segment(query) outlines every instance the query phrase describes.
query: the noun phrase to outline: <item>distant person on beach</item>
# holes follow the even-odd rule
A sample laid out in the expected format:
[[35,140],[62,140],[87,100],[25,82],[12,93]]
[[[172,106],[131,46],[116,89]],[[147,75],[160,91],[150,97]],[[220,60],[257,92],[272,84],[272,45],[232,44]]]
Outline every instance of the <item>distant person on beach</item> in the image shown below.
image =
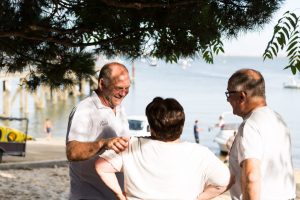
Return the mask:
[[228,152],[226,156],[225,155],[224,163],[228,163],[229,161],[229,156],[232,145],[236,135],[236,131],[235,131],[232,136],[229,137],[228,140],[227,139],[225,146],[226,144],[227,152]]
[[229,165],[231,174],[235,176],[236,180],[230,191],[232,199],[236,200],[247,199],[275,200],[284,199],[296,199],[295,184],[291,152],[291,142],[289,129],[280,115],[272,110],[267,106],[265,94],[265,82],[263,77],[260,72],[252,69],[242,69],[237,71],[229,78],[226,94],[227,100],[231,105],[233,110],[233,114],[240,116],[244,119],[239,128],[232,145],[229,157]]
[[218,123],[217,123],[212,126],[208,127],[208,131],[210,132],[211,131],[215,128],[222,128],[224,126],[225,122],[224,118],[221,114],[218,121]]
[[[183,108],[175,99],[169,98],[164,99],[157,97],[146,107],[146,114],[150,127],[151,136],[147,137],[131,137],[129,141],[129,146],[122,152],[118,154],[110,150],[103,153],[95,164],[96,170],[105,183],[114,193],[119,200],[148,199],[154,200],[171,199],[183,200],[200,199],[210,199],[215,197],[226,191],[230,185],[230,175],[228,167],[223,164],[207,147],[193,143],[180,141],[180,136],[184,127],[185,116]],[[125,192],[122,191],[120,186],[115,177],[115,172],[124,172],[125,182]]]
[[[74,108],[70,114],[67,133],[67,139],[66,143],[67,147],[67,157],[70,162],[69,166],[70,180],[71,185],[70,196],[70,200],[79,199],[107,199],[111,200],[116,199],[113,194],[100,179],[95,170],[95,161],[100,153],[107,149],[111,149],[118,152],[127,148],[128,140],[125,136],[129,136],[129,128],[128,121],[121,103],[128,93],[130,85],[129,73],[125,66],[114,61],[103,66],[100,72],[98,80],[98,86],[97,90],[93,92],[91,96],[83,100]],[[117,175],[121,185],[123,184],[123,174],[119,173]]]
[[208,129],[209,132],[215,128],[221,128],[225,125],[225,121],[223,116],[221,115],[220,114],[218,121],[219,122],[213,125],[215,126],[210,126]]
[[193,129],[195,140],[195,142],[199,144],[200,140],[199,142],[199,132],[203,130],[204,129],[200,128],[198,122],[200,121],[196,120],[195,121]]
[[53,126],[51,120],[47,118],[44,123],[44,132],[46,133],[48,141],[49,140],[53,139],[52,138],[52,130]]
[[224,127],[225,122],[224,118],[221,114],[219,117],[218,123],[214,125],[216,126],[214,127],[220,127],[220,129],[223,125]]

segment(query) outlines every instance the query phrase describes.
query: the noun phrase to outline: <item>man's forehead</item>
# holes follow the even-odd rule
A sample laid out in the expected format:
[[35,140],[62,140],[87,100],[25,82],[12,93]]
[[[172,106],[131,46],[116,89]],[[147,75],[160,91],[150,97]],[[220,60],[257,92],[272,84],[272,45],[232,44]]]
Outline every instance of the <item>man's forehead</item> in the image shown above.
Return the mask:
[[117,80],[121,79],[119,80],[126,79],[128,76],[129,78],[129,75],[127,69],[119,65],[112,65],[111,68],[111,79],[113,80]]
[[130,84],[130,79],[128,74],[121,74],[121,75],[113,77],[112,82],[114,85],[129,86]]

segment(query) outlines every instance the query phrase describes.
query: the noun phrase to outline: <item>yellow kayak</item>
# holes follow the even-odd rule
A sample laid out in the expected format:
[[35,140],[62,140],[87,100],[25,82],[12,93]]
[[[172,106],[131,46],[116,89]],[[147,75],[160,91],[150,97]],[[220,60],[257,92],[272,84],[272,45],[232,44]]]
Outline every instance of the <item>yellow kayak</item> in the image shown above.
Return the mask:
[[27,140],[33,140],[34,138],[19,130],[4,126],[0,126],[0,142],[25,142]]

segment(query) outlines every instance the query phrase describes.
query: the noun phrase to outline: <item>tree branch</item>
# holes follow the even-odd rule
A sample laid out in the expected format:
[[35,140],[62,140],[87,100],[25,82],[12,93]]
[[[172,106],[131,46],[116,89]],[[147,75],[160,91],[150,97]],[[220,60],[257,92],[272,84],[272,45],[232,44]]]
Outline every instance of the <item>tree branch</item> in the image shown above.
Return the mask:
[[[122,33],[114,37],[109,38],[96,41],[97,42],[90,42],[86,43],[84,42],[80,43],[78,42],[74,42],[69,38],[65,37],[60,39],[60,38],[53,37],[49,36],[44,36],[40,34],[39,35],[33,34],[30,33],[32,32],[20,31],[4,32],[0,32],[0,38],[6,38],[15,37],[24,38],[24,39],[40,41],[45,42],[51,42],[62,45],[68,47],[84,47],[98,45],[105,44],[116,41],[122,39],[131,34],[133,34],[142,31],[144,32],[151,28],[140,28],[136,30],[130,30]],[[40,27],[34,27],[41,30],[44,28]],[[51,30],[52,28],[47,29],[46,27],[46,30]]]
[[115,0],[102,0],[100,1],[108,6],[109,6],[121,8],[130,8],[134,9],[153,8],[169,8],[183,6],[193,4],[197,4],[202,2],[198,0],[192,0],[180,1],[172,3],[166,2],[166,3],[140,2],[122,2]]

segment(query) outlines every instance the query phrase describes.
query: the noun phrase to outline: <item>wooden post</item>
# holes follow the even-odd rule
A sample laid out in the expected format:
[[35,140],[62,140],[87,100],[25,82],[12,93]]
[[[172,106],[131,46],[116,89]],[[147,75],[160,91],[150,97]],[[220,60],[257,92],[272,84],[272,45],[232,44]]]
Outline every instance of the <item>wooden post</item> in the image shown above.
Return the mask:
[[56,90],[55,90],[51,88],[51,95],[52,103],[55,104],[57,103],[57,94]]
[[38,98],[39,100],[39,106],[40,108],[44,108],[45,106],[44,100],[44,96],[45,92],[44,91],[44,87],[42,86],[41,85]]
[[6,90],[6,81],[4,79],[3,84],[3,92],[7,91]]
[[135,68],[134,61],[132,61],[132,72],[131,81],[133,85],[135,82]]
[[26,114],[29,113],[28,104],[28,92],[29,91],[25,90],[25,99],[24,97],[25,101],[25,105],[24,103],[25,106],[24,111]]
[[3,115],[7,117],[10,116],[11,112],[11,108],[10,95],[10,91],[7,91],[7,90],[3,92]]
[[[23,110],[24,109],[24,105],[22,104],[24,104],[23,99],[24,101],[24,91],[22,83],[20,86],[20,93],[19,98],[20,106],[20,110]],[[20,79],[20,83],[22,80],[23,79]]]
[[78,89],[80,96],[82,93],[82,81],[81,78],[78,84],[78,88],[80,89]]
[[83,78],[83,80],[81,80],[81,93],[80,93],[82,96],[85,95],[86,82]]

